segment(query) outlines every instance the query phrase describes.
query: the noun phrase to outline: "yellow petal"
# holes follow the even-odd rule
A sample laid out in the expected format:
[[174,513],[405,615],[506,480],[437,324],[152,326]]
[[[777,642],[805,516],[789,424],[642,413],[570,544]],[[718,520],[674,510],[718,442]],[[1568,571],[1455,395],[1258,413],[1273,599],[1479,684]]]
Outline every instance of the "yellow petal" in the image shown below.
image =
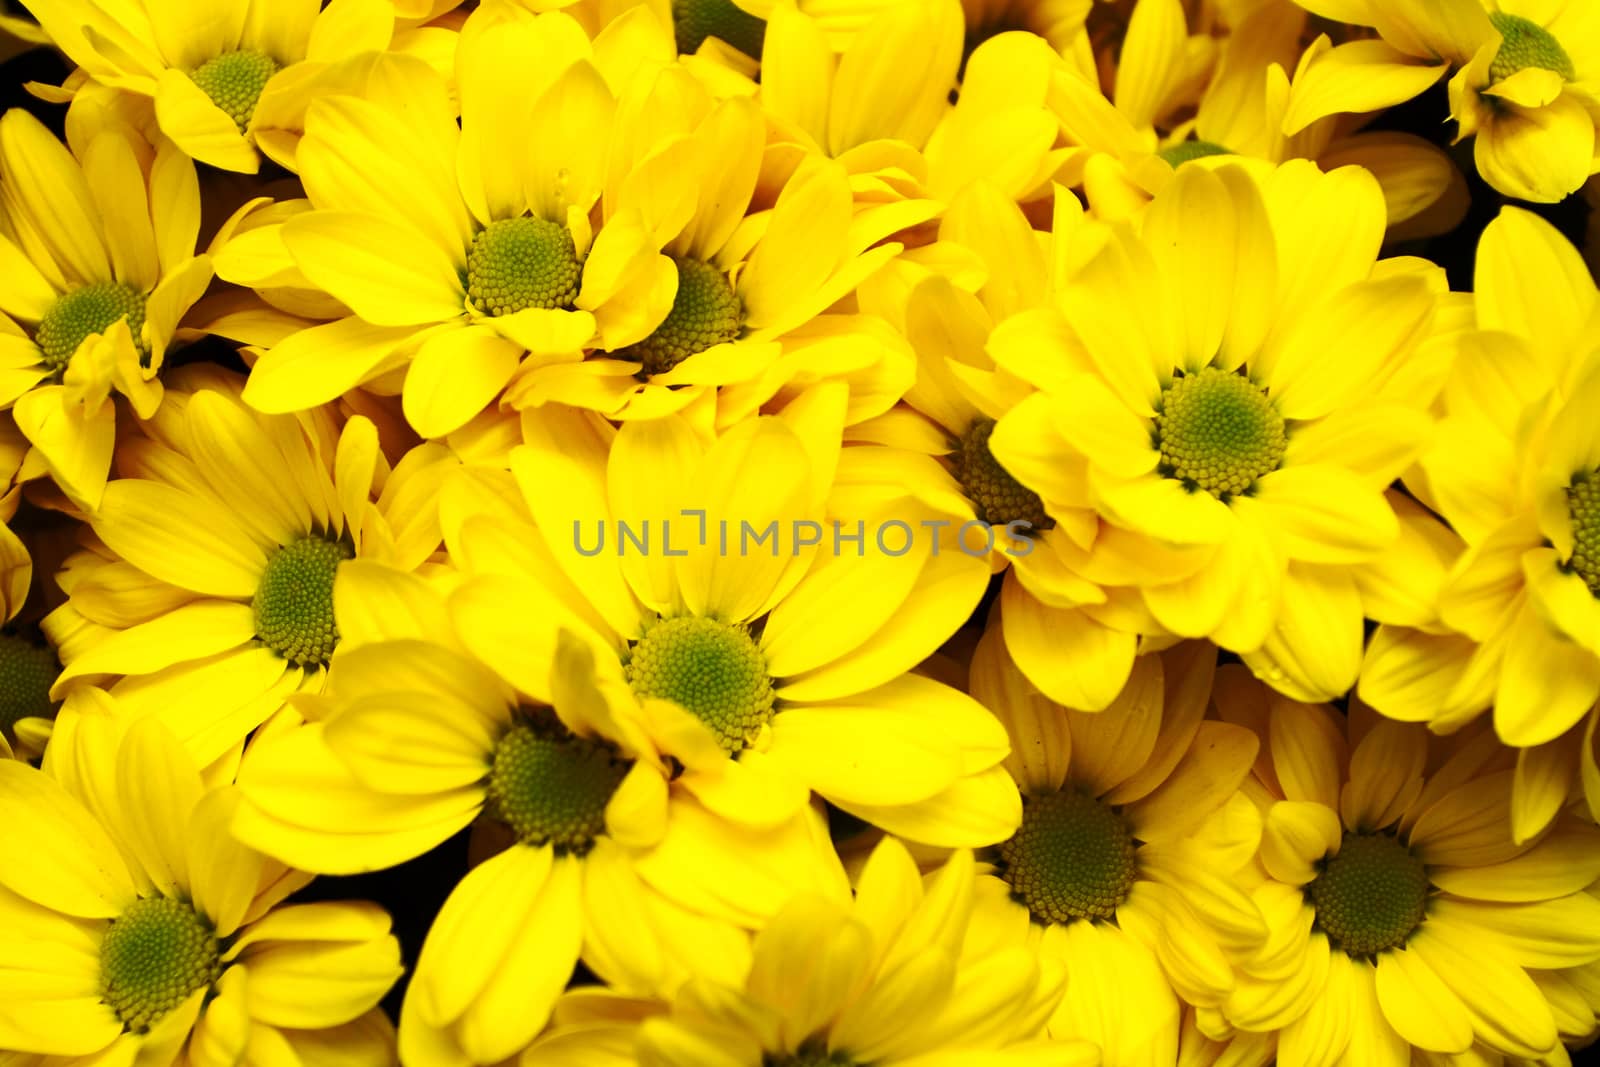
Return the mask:
[[162,132],[192,158],[224,170],[253,175],[259,170],[260,160],[255,149],[240,132],[233,118],[220,109],[202,89],[182,70],[168,68],[162,72],[156,86],[155,103],[156,116]]
[[8,190],[17,199],[16,237],[53,285],[63,288],[106,281],[111,277],[110,260],[102,238],[103,224],[96,210],[86,178],[71,154],[37,119],[22,109],[13,109],[0,120],[0,161],[4,161]]
[[379,326],[410,326],[446,321],[464,314],[463,295],[454,263],[435,245],[421,238],[408,226],[380,217],[349,212],[315,211],[296,216],[284,224],[281,238],[306,276],[369,322]]
[[115,918],[135,897],[134,883],[122,861],[121,852],[79,802],[47,775],[19,761],[0,762],[0,799],[18,815],[11,832],[12,847],[31,858],[27,864],[8,863],[0,872],[0,882],[16,894],[59,913],[86,918]]
[[1288,110],[1283,119],[1282,133],[1292,137],[1319,119],[1336,114],[1382,111],[1419,96],[1448,72],[1448,64],[1420,62],[1382,40],[1361,40],[1338,45],[1320,55],[1296,77],[1291,90]]
[[1103,626],[1080,610],[1052,608],[1032,598],[1016,583],[1007,582],[1001,589],[1002,623],[1006,646],[1025,675],[1055,702],[1071,709],[1098,710],[1108,706],[1122,689],[1132,668],[1137,646],[1137,636]]
[[[959,5],[949,0],[934,0],[925,4],[889,6],[865,26],[840,59],[834,81],[828,128],[828,149],[833,155],[878,138],[900,140],[920,148],[942,112],[960,63],[964,20]],[[907,60],[911,55],[918,57],[908,67]]]
[[1447,1053],[1465,1052],[1474,1039],[1471,1018],[1461,1001],[1432,969],[1419,952],[1402,950],[1380,953],[1375,970],[1376,992],[1385,1019],[1407,1041],[1421,1048]]
[[404,411],[408,422],[424,438],[438,438],[454,432],[493,404],[521,361],[521,346],[480,328],[468,327],[435,333],[424,342],[412,358],[403,393]]
[[1509,104],[1507,114],[1498,115],[1478,131],[1473,150],[1479,173],[1498,191],[1527,201],[1554,204],[1579,188],[1587,178],[1594,157],[1596,132],[1594,121],[1573,94],[1565,94],[1543,108],[1527,109]]
[[417,332],[408,327],[380,327],[351,316],[297,332],[272,348],[253,366],[242,397],[253,407],[269,413],[283,413],[308,409],[334,399],[354,387],[404,363],[405,358],[396,351]]
[[[96,518],[96,532],[115,552],[151,575],[201,594],[241,600],[253,597],[266,566],[266,557],[259,543],[227,516],[190,494],[159,482],[121,478],[107,487],[101,512]],[[182,545],[181,555],[174,550]]]

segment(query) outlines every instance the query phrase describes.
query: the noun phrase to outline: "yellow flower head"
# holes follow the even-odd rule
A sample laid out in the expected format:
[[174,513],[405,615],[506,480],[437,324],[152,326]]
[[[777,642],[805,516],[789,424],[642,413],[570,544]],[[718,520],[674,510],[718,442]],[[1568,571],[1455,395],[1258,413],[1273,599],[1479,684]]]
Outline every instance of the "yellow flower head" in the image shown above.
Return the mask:
[[57,94],[78,103],[129,95],[139,100],[139,122],[152,122],[190,158],[227,170],[255,174],[263,153],[284,166],[295,168],[295,144],[308,102],[315,94],[364,78],[373,54],[392,48],[424,54],[440,50],[442,30],[405,30],[396,20],[431,17],[455,4],[430,0],[336,0],[324,9],[320,0],[224,0],[174,4],[150,0],[26,0],[45,33],[80,69]]
[[1140,658],[1126,687],[1110,708],[1092,713],[1063,709],[1035,691],[1006,655],[999,633],[992,629],[981,640],[972,664],[971,688],[1006,724],[1014,748],[1005,765],[1024,794],[1023,822],[1014,837],[980,853],[979,910],[998,928],[1021,933],[1041,958],[1060,963],[1072,977],[1065,999],[1049,1019],[1051,1034],[1086,1038],[1105,1049],[1107,1067],[1172,1061],[1179,1040],[1180,1001],[1215,1007],[1232,987],[1231,961],[1258,949],[1266,936],[1262,917],[1232,879],[1256,852],[1261,826],[1238,790],[1256,756],[1256,738],[1237,725],[1205,720],[1216,653],[1198,642]]
[[959,852],[925,881],[903,845],[889,837],[876,848],[861,872],[853,901],[800,893],[757,934],[749,974],[741,983],[690,982],[677,996],[669,1013],[644,1020],[636,1043],[639,1062],[666,1067],[769,1064],[784,1067],[892,1067],[930,1062],[930,1057],[967,1058],[974,1062],[1085,1065],[1099,1063],[1098,1052],[1089,1042],[1044,1039],[1038,1035],[1070,978],[1056,962],[1039,960],[1021,946],[996,942],[978,922],[973,855]]
[[177,738],[153,718],[134,722],[103,693],[85,689],[64,710],[42,772],[15,761],[0,761],[0,811],[13,831],[10,844],[31,858],[0,870],[0,917],[8,932],[0,953],[0,969],[33,976],[8,994],[8,1009],[0,1018],[0,1043],[13,1052],[39,1054],[41,1064],[64,1064],[92,1056],[181,1062],[186,1047],[242,1058],[250,1048],[309,1056],[329,1037],[373,1063],[393,1056],[392,1030],[371,1012],[401,971],[398,946],[383,910],[365,903],[282,904],[310,878],[268,859],[228,836],[226,828],[238,798],[228,789],[208,788]]
[[[1329,174],[1297,161],[1256,180],[1240,167],[1181,168],[1137,226],[1084,227],[1081,238],[1097,250],[1059,291],[1053,308],[1015,316],[995,330],[988,349],[1000,367],[1038,389],[1000,419],[989,441],[993,454],[1075,537],[1074,572],[1129,590],[1099,612],[1107,624],[1136,633],[1206,637],[1236,652],[1284,692],[1330,697],[1348,690],[1358,671],[1363,637],[1361,603],[1349,565],[1373,558],[1398,536],[1398,524],[1381,491],[1421,450],[1432,421],[1421,407],[1439,388],[1447,360],[1428,346],[1441,279],[1434,268],[1411,261],[1375,262],[1386,218],[1381,192],[1372,176],[1352,166]],[[1048,693],[1079,694],[1055,658],[1055,642],[1029,618],[1006,623],[1021,667]],[[1336,216],[1343,220],[1337,240],[1317,220]],[[1106,672],[1100,692],[1115,691],[1121,680]],[[1132,659],[1107,660],[1104,671],[1125,670]]]
[[1441,743],[1420,726],[1378,719],[1358,704],[1347,717],[1324,705],[1298,704],[1271,694],[1236,667],[1219,672],[1216,704],[1223,717],[1250,725],[1263,739],[1253,793],[1265,823],[1256,884],[1250,890],[1273,932],[1258,954],[1244,964],[1238,986],[1205,1027],[1224,1037],[1230,1025],[1246,1032],[1277,1032],[1279,1056],[1287,1059],[1313,1049],[1376,1065],[1411,1063],[1412,1049],[1434,1054],[1538,1059],[1592,1027],[1592,1017],[1573,1019],[1566,971],[1600,961],[1600,899],[1587,890],[1600,876],[1600,831],[1568,814],[1534,840],[1518,845],[1511,838],[1512,753],[1485,730],[1468,730]]
[[194,253],[202,208],[194,166],[166,139],[153,147],[127,127],[112,123],[89,132],[75,153],[55,140],[33,116],[15,109],[0,119],[1,256],[5,257],[7,282],[0,300],[0,404],[7,407],[63,492],[79,507],[92,511],[100,502],[116,437],[112,390],[125,396],[140,419],[152,417],[164,393],[158,376],[179,321],[211,282],[211,261]]
[[[438,526],[426,497],[431,465],[444,458],[422,449],[390,471],[371,421],[358,415],[339,427],[325,411],[303,418],[258,416],[239,401],[234,378],[195,371],[190,394],[174,394],[150,428],[151,438],[126,449],[121,478],[112,480],[91,525],[97,540],[75,558],[63,583],[69,599],[46,618],[43,628],[60,649],[65,666],[55,688],[62,693],[89,678],[109,685],[124,703],[160,714],[204,765],[235,748],[251,730],[277,713],[293,691],[318,691],[341,639],[334,608],[335,577],[350,558],[375,558],[409,571],[438,547]],[[138,595],[107,595],[107,587],[131,581]]]

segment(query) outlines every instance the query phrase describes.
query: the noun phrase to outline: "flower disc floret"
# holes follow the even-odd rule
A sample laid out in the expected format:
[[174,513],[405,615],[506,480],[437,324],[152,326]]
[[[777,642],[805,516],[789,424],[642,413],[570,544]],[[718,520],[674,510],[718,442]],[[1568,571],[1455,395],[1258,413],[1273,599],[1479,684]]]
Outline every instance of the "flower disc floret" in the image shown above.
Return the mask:
[[711,731],[725,751],[734,755],[752,743],[774,714],[774,691],[764,657],[746,627],[697,616],[684,616],[654,621],[634,645],[626,668],[626,677],[638,697],[671,700],[701,720]]
[[558,853],[586,854],[605,829],[605,809],[632,765],[607,742],[575,736],[547,710],[515,724],[495,745],[488,782],[488,811],[512,829],[523,842],[536,846],[551,844]]
[[685,359],[720,344],[738,339],[743,323],[742,301],[721,271],[709,263],[689,258],[677,258],[678,286],[672,309],[654,332],[637,346],[644,372],[653,375],[671,370]]
[[1249,491],[1259,478],[1279,467],[1286,448],[1285,422],[1262,389],[1241,375],[1209,366],[1194,374],[1178,377],[1163,391],[1154,420],[1155,437],[1161,458],[1160,472],[1183,483],[1189,491],[1203,490],[1224,501]]
[[967,497],[972,501],[978,518],[996,526],[1016,521],[1026,521],[1036,530],[1046,529],[1053,525],[1039,496],[1019,483],[994,457],[988,444],[996,423],[993,419],[981,418],[975,420],[959,440],[951,458],[955,475]]
[[0,634],[0,733],[10,734],[19,720],[30,717],[51,717],[55,705],[50,696],[50,690],[61,670],[56,654],[51,648],[33,643],[15,635]]
[[129,1032],[143,1033],[197,990],[215,983],[221,973],[219,942],[212,927],[187,903],[163,896],[137,900],[107,926],[100,949],[102,999],[111,1006]]
[[563,225],[541,218],[525,217],[494,221],[473,238],[467,261],[467,294],[470,304],[482,313],[495,316],[507,315],[530,308],[555,309],[571,307],[579,292],[582,269],[571,233]]
[[1573,535],[1573,550],[1565,566],[1584,580],[1593,595],[1600,597],[1600,481],[1599,472],[1587,472],[1574,478],[1566,491],[1567,500]]
[[251,50],[238,50],[214,57],[191,73],[190,78],[218,107],[232,118],[241,132],[247,129],[267,82],[281,69],[276,60],[262,52]]
[[347,542],[329,540],[319,536],[306,536],[283,547],[270,557],[252,603],[258,639],[289,662],[305,667],[325,666],[340,638],[334,617],[333,588],[338,566],[353,557],[353,550]]
[[1128,895],[1137,877],[1136,845],[1122,815],[1090,795],[1069,789],[1055,793],[1024,798],[1022,823],[1016,834],[998,847],[1001,875],[1011,888],[1013,896],[1043,924],[1065,924],[1084,919],[1110,920]]
[[1492,83],[1504,80],[1524,69],[1533,68],[1555,72],[1568,81],[1575,80],[1576,74],[1571,58],[1554,36],[1541,26],[1526,18],[1501,12],[1494,12],[1489,15],[1490,22],[1501,35],[1503,41],[1490,64],[1489,75]]
[[148,358],[148,349],[141,337],[146,311],[146,296],[138,290],[120,283],[96,283],[73,290],[57,299],[42,317],[35,331],[35,341],[42,352],[44,365],[55,373],[63,371],[80,345],[92,335],[103,334],[118,321],[125,318],[141,357]]
[[1365,958],[1403,945],[1424,919],[1429,887],[1425,866],[1395,836],[1385,833],[1345,833],[1338,854],[1325,860],[1317,877],[1307,886],[1307,894],[1315,909],[1317,923],[1334,945],[1352,957]]
[[765,21],[741,9],[730,0],[672,0],[671,8],[675,26],[677,46],[680,53],[689,54],[696,52],[707,37],[716,37],[756,60],[761,57],[766,27]]

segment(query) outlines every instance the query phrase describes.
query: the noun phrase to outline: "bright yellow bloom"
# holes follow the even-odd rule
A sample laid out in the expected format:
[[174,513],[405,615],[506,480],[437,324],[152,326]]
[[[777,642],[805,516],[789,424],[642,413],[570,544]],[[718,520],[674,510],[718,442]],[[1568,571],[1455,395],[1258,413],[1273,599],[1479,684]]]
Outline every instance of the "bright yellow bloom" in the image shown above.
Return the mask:
[[19,427],[40,454],[56,483],[78,507],[91,511],[98,507],[112,457],[116,423],[112,391],[125,395],[138,418],[151,418],[164,393],[158,376],[179,321],[212,280],[210,260],[194,253],[202,206],[193,164],[167,140],[152,147],[125,126],[110,125],[91,133],[77,158],[28,113],[14,109],[0,119],[0,186],[4,200],[0,242],[6,280],[0,304],[0,406],[10,407]]
[[987,925],[1020,937],[1044,960],[1063,967],[1071,977],[1065,999],[1050,1017],[1051,1034],[1083,1038],[1102,1046],[1107,1067],[1153,1067],[1174,1062],[1179,1038],[1180,1002],[1217,1007],[1232,989],[1231,961],[1259,949],[1267,931],[1254,903],[1230,881],[1256,851],[1261,826],[1237,788],[1249,773],[1257,748],[1256,738],[1241,726],[1205,720],[1216,650],[1199,642],[1140,658],[1126,688],[1111,707],[1092,714],[1063,708],[1037,693],[1006,655],[998,634],[991,629],[980,642],[972,663],[971,688],[1007,725],[1014,751],[1005,764],[1025,796],[1022,825],[1011,839],[982,852],[977,906]]
[[0,761],[0,814],[8,828],[8,847],[29,859],[0,866],[0,977],[6,996],[0,1011],[0,1046],[41,1067],[111,1063],[317,1062],[318,1050],[339,1047],[353,1067],[389,1067],[394,1058],[392,1029],[373,1010],[402,970],[386,912],[363,902],[284,905],[283,899],[310,880],[235,841],[225,831],[237,798],[229,789],[208,789],[180,742],[154,719],[127,726],[127,716],[98,691],[85,690],[64,710],[42,772],[15,761]]
[[1236,989],[1218,1013],[1202,1017],[1203,1028],[1224,1037],[1229,1025],[1250,1032],[1277,1032],[1280,1062],[1303,1062],[1306,1057],[1384,1067],[1470,1055],[1480,1060],[1524,1062],[1560,1054],[1559,1041],[1582,1039],[1595,1025],[1574,983],[1591,981],[1600,953],[1600,898],[1588,890],[1600,876],[1600,830],[1567,814],[1536,840],[1518,846],[1509,836],[1513,755],[1486,730],[1468,730],[1447,744],[1432,742],[1423,726],[1379,719],[1358,705],[1348,717],[1325,705],[1297,704],[1274,696],[1236,667],[1219,672],[1215,702],[1223,717],[1249,724],[1261,737],[1266,758],[1257,763],[1255,796],[1265,824],[1253,896],[1272,929],[1271,938],[1245,966]]
[[[1066,527],[1080,556],[1073,570],[1123,591],[1102,604],[1080,594],[1048,606],[1019,599],[1004,603],[1007,642],[1023,670],[1045,693],[1070,699],[1082,691],[1081,670],[1097,671],[1096,693],[1119,689],[1133,632],[1209,638],[1236,653],[1283,692],[1324,699],[1343,693],[1357,679],[1363,639],[1362,610],[1352,565],[1375,557],[1398,537],[1398,523],[1382,491],[1424,446],[1432,424],[1423,406],[1441,386],[1449,355],[1429,345],[1441,272],[1419,261],[1375,261],[1384,230],[1385,206],[1376,180],[1354,166],[1324,175],[1309,163],[1291,161],[1256,181],[1242,167],[1181,168],[1135,227],[1085,224],[1079,239],[1098,249],[1058,294],[1053,308],[1014,316],[997,328],[988,349],[1000,367],[1039,389],[1001,417],[989,442],[995,458]],[[1061,656],[1062,628],[1119,656]],[[1342,219],[1336,241],[1322,220]]]
[[396,17],[430,16],[455,5],[422,0],[336,1],[324,8],[319,0],[198,0],[175,3],[145,0],[21,0],[56,45],[80,68],[57,95],[64,100],[94,99],[98,106],[116,106],[120,93],[139,98],[138,111],[129,121],[152,122],[191,158],[230,171],[256,173],[263,153],[283,166],[294,168],[294,147],[309,98],[365,78],[373,57],[360,54],[405,49],[426,57],[450,50],[447,30],[397,28]]
[[1044,1039],[1040,1031],[1068,985],[1078,979],[1053,961],[1040,960],[1023,947],[993,940],[979,926],[972,854],[959,851],[926,883],[903,845],[889,837],[875,849],[859,876],[854,901],[800,893],[758,933],[748,977],[738,983],[690,982],[676,998],[670,1014],[646,1019],[639,1029],[638,1063],[652,1067],[846,1067],[868,1063],[881,1067],[966,1063],[1014,1067],[1088,1067],[1099,1062],[1098,1051],[1087,1042]]
[[[1591,414],[1600,389],[1600,295],[1580,255],[1552,226],[1528,212],[1508,207],[1485,230],[1478,246],[1474,300],[1478,330],[1464,335],[1437,440],[1406,480],[1415,493],[1452,526],[1453,534],[1425,515],[1414,515],[1393,556],[1372,568],[1368,586],[1383,602],[1368,612],[1381,622],[1366,653],[1359,692],[1385,715],[1449,732],[1492,707],[1494,727],[1502,740],[1521,749],[1512,835],[1521,842],[1542,829],[1580,780],[1592,810],[1600,814],[1600,780],[1594,745],[1600,695],[1600,580],[1591,564],[1589,488],[1600,461],[1600,437]],[[1484,387],[1510,375],[1515,387]]]
[[831,510],[829,503],[845,408],[844,387],[834,383],[792,401],[781,415],[752,418],[708,442],[678,415],[613,429],[586,413],[547,409],[523,415],[528,444],[511,453],[515,486],[489,483],[477,490],[485,516],[445,528],[452,557],[475,575],[452,596],[451,613],[464,641],[520,689],[538,695],[549,685],[541,672],[561,626],[591,641],[607,692],[624,705],[639,703],[685,769],[678,781],[724,819],[756,826],[784,823],[815,794],[876,825],[919,841],[955,848],[990,843],[1012,832],[1020,813],[1015,788],[998,765],[1006,751],[1004,731],[972,698],[911,671],[971,614],[986,584],[988,565],[919,525],[951,518],[907,496],[892,511]]
[[694,973],[735,980],[750,959],[746,928],[759,922],[800,884],[837,892],[844,878],[820,817],[810,811],[763,834],[726,827],[680,788],[669,788],[670,769],[642,718],[615,714],[596,685],[591,656],[583,645],[564,640],[546,668],[550,705],[496,676],[448,634],[444,602],[416,578],[355,563],[341,579],[341,596],[405,606],[376,623],[382,634],[337,659],[314,723],[253,744],[240,771],[241,806],[233,830],[266,853],[317,871],[340,873],[381,868],[418,856],[474,821],[502,850],[473,869],[451,894],[430,929],[401,1014],[400,1043],[409,1065],[497,1064],[540,1032],[580,958],[616,990],[630,995],[667,996]]
[[282,412],[306,409],[404,367],[404,406],[408,420],[425,437],[449,434],[495,401],[529,352],[535,362],[568,360],[593,344],[615,349],[645,338],[671,309],[676,272],[641,223],[596,225],[590,216],[605,185],[610,128],[618,97],[607,77],[626,83],[641,60],[629,43],[630,20],[612,24],[596,49],[574,21],[560,12],[535,18],[514,8],[483,8],[464,26],[457,56],[462,119],[458,130],[445,81],[425,70],[369,99],[342,95],[317,100],[309,110],[298,159],[313,209],[252,231],[218,251],[219,268],[228,280],[265,287],[291,267],[356,314],[296,334],[272,348],[253,368],[245,399],[263,411]]
[[260,416],[239,402],[236,379],[214,368],[195,367],[187,378],[192,394],[173,393],[145,441],[130,441],[121,454],[121,477],[112,481],[90,526],[98,540],[71,560],[62,579],[69,601],[48,615],[43,627],[64,659],[57,694],[89,680],[110,688],[129,707],[161,716],[203,766],[222,756],[283,707],[290,693],[319,690],[340,637],[331,597],[340,564],[352,558],[377,559],[409,571],[435,551],[440,535],[428,477],[435,457],[420,448],[390,471],[371,421],[357,416],[339,428],[325,411],[306,417]]

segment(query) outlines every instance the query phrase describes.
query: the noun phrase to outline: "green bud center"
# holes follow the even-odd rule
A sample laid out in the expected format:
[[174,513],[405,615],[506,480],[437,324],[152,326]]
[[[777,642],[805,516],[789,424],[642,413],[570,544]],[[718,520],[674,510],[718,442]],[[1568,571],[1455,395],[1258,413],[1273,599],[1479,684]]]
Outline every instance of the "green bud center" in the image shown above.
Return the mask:
[[1044,530],[1054,525],[1046,512],[1039,496],[1022,485],[1000,465],[991,452],[989,442],[996,423],[993,419],[977,418],[958,440],[950,458],[955,476],[967,497],[973,502],[976,517],[993,525],[1003,525],[1015,521],[1027,521],[1033,530]]
[[1167,147],[1158,152],[1159,157],[1174,168],[1193,160],[1205,157],[1234,154],[1228,149],[1213,142],[1199,140],[1187,140]]
[[270,557],[252,603],[258,638],[283,658],[302,667],[318,667],[326,665],[340,638],[334,617],[333,588],[338,567],[355,554],[349,544],[309,535],[283,547]]
[[1314,908],[1318,925],[1333,943],[1352,957],[1363,958],[1403,945],[1424,918],[1429,883],[1424,865],[1390,833],[1344,833],[1339,853],[1325,860],[1317,877],[1306,888]]
[[1489,74],[1492,83],[1501,81],[1524,69],[1533,68],[1555,72],[1568,81],[1575,80],[1576,74],[1571,58],[1554,36],[1537,23],[1525,18],[1500,12],[1494,12],[1489,15],[1490,22],[1501,35],[1502,42],[1490,65]]
[[1022,823],[1015,835],[998,847],[1000,872],[1015,896],[1042,924],[1065,924],[1084,919],[1111,919],[1128,895],[1137,877],[1136,844],[1122,815],[1090,795],[1069,789],[1054,793],[1024,798]]
[[144,1033],[168,1012],[181,1005],[192,993],[215,982],[221,974],[218,939],[212,927],[187,904],[164,896],[137,900],[107,926],[100,948],[102,999],[112,1007],[129,1032]]
[[501,737],[494,750],[488,782],[488,810],[530,845],[550,844],[560,853],[586,854],[605,829],[605,809],[627,774],[632,763],[606,742],[575,736],[551,712],[541,711],[517,723]]
[[50,647],[34,643],[12,634],[0,634],[0,734],[12,735],[18,720],[31,717],[54,717],[55,705],[50,696],[50,690],[61,670],[56,654]]
[[1160,473],[1180,481],[1188,491],[1203,490],[1224,501],[1249,491],[1258,478],[1278,468],[1286,448],[1285,422],[1262,390],[1242,375],[1207,366],[1195,374],[1178,377],[1163,392],[1154,421],[1154,432],[1161,456]]
[[507,315],[530,308],[554,309],[571,307],[579,292],[582,270],[571,234],[565,226],[541,218],[523,217],[492,222],[474,237],[467,259],[467,294],[469,303],[479,311],[492,316]]
[[764,658],[747,628],[701,617],[685,616],[654,621],[633,646],[626,667],[626,677],[638,697],[670,700],[702,720],[729,754],[736,754],[752,743],[774,714],[774,693]]
[[645,374],[660,374],[672,369],[685,359],[722,343],[735,340],[741,331],[743,319],[742,301],[719,269],[703,261],[677,257],[678,286],[673,305],[667,316],[651,335],[636,346]]
[[276,60],[266,54],[251,50],[240,50],[222,54],[208,61],[191,73],[190,78],[216,105],[232,118],[241,133],[247,128],[267,83],[280,68]]
[[1600,481],[1599,472],[1584,472],[1574,477],[1566,492],[1574,540],[1572,553],[1566,564],[1567,569],[1579,575],[1585,582],[1593,595],[1600,597]]
[[45,312],[35,331],[35,340],[42,352],[45,365],[54,373],[63,371],[80,345],[91,336],[103,334],[117,321],[125,318],[142,359],[148,359],[148,347],[141,337],[146,311],[146,295],[131,287],[120,283],[95,283],[72,291],[62,296]]
[[707,37],[715,37],[753,58],[761,58],[766,25],[765,21],[741,9],[730,0],[672,0],[671,6],[679,52],[686,55],[696,52]]

